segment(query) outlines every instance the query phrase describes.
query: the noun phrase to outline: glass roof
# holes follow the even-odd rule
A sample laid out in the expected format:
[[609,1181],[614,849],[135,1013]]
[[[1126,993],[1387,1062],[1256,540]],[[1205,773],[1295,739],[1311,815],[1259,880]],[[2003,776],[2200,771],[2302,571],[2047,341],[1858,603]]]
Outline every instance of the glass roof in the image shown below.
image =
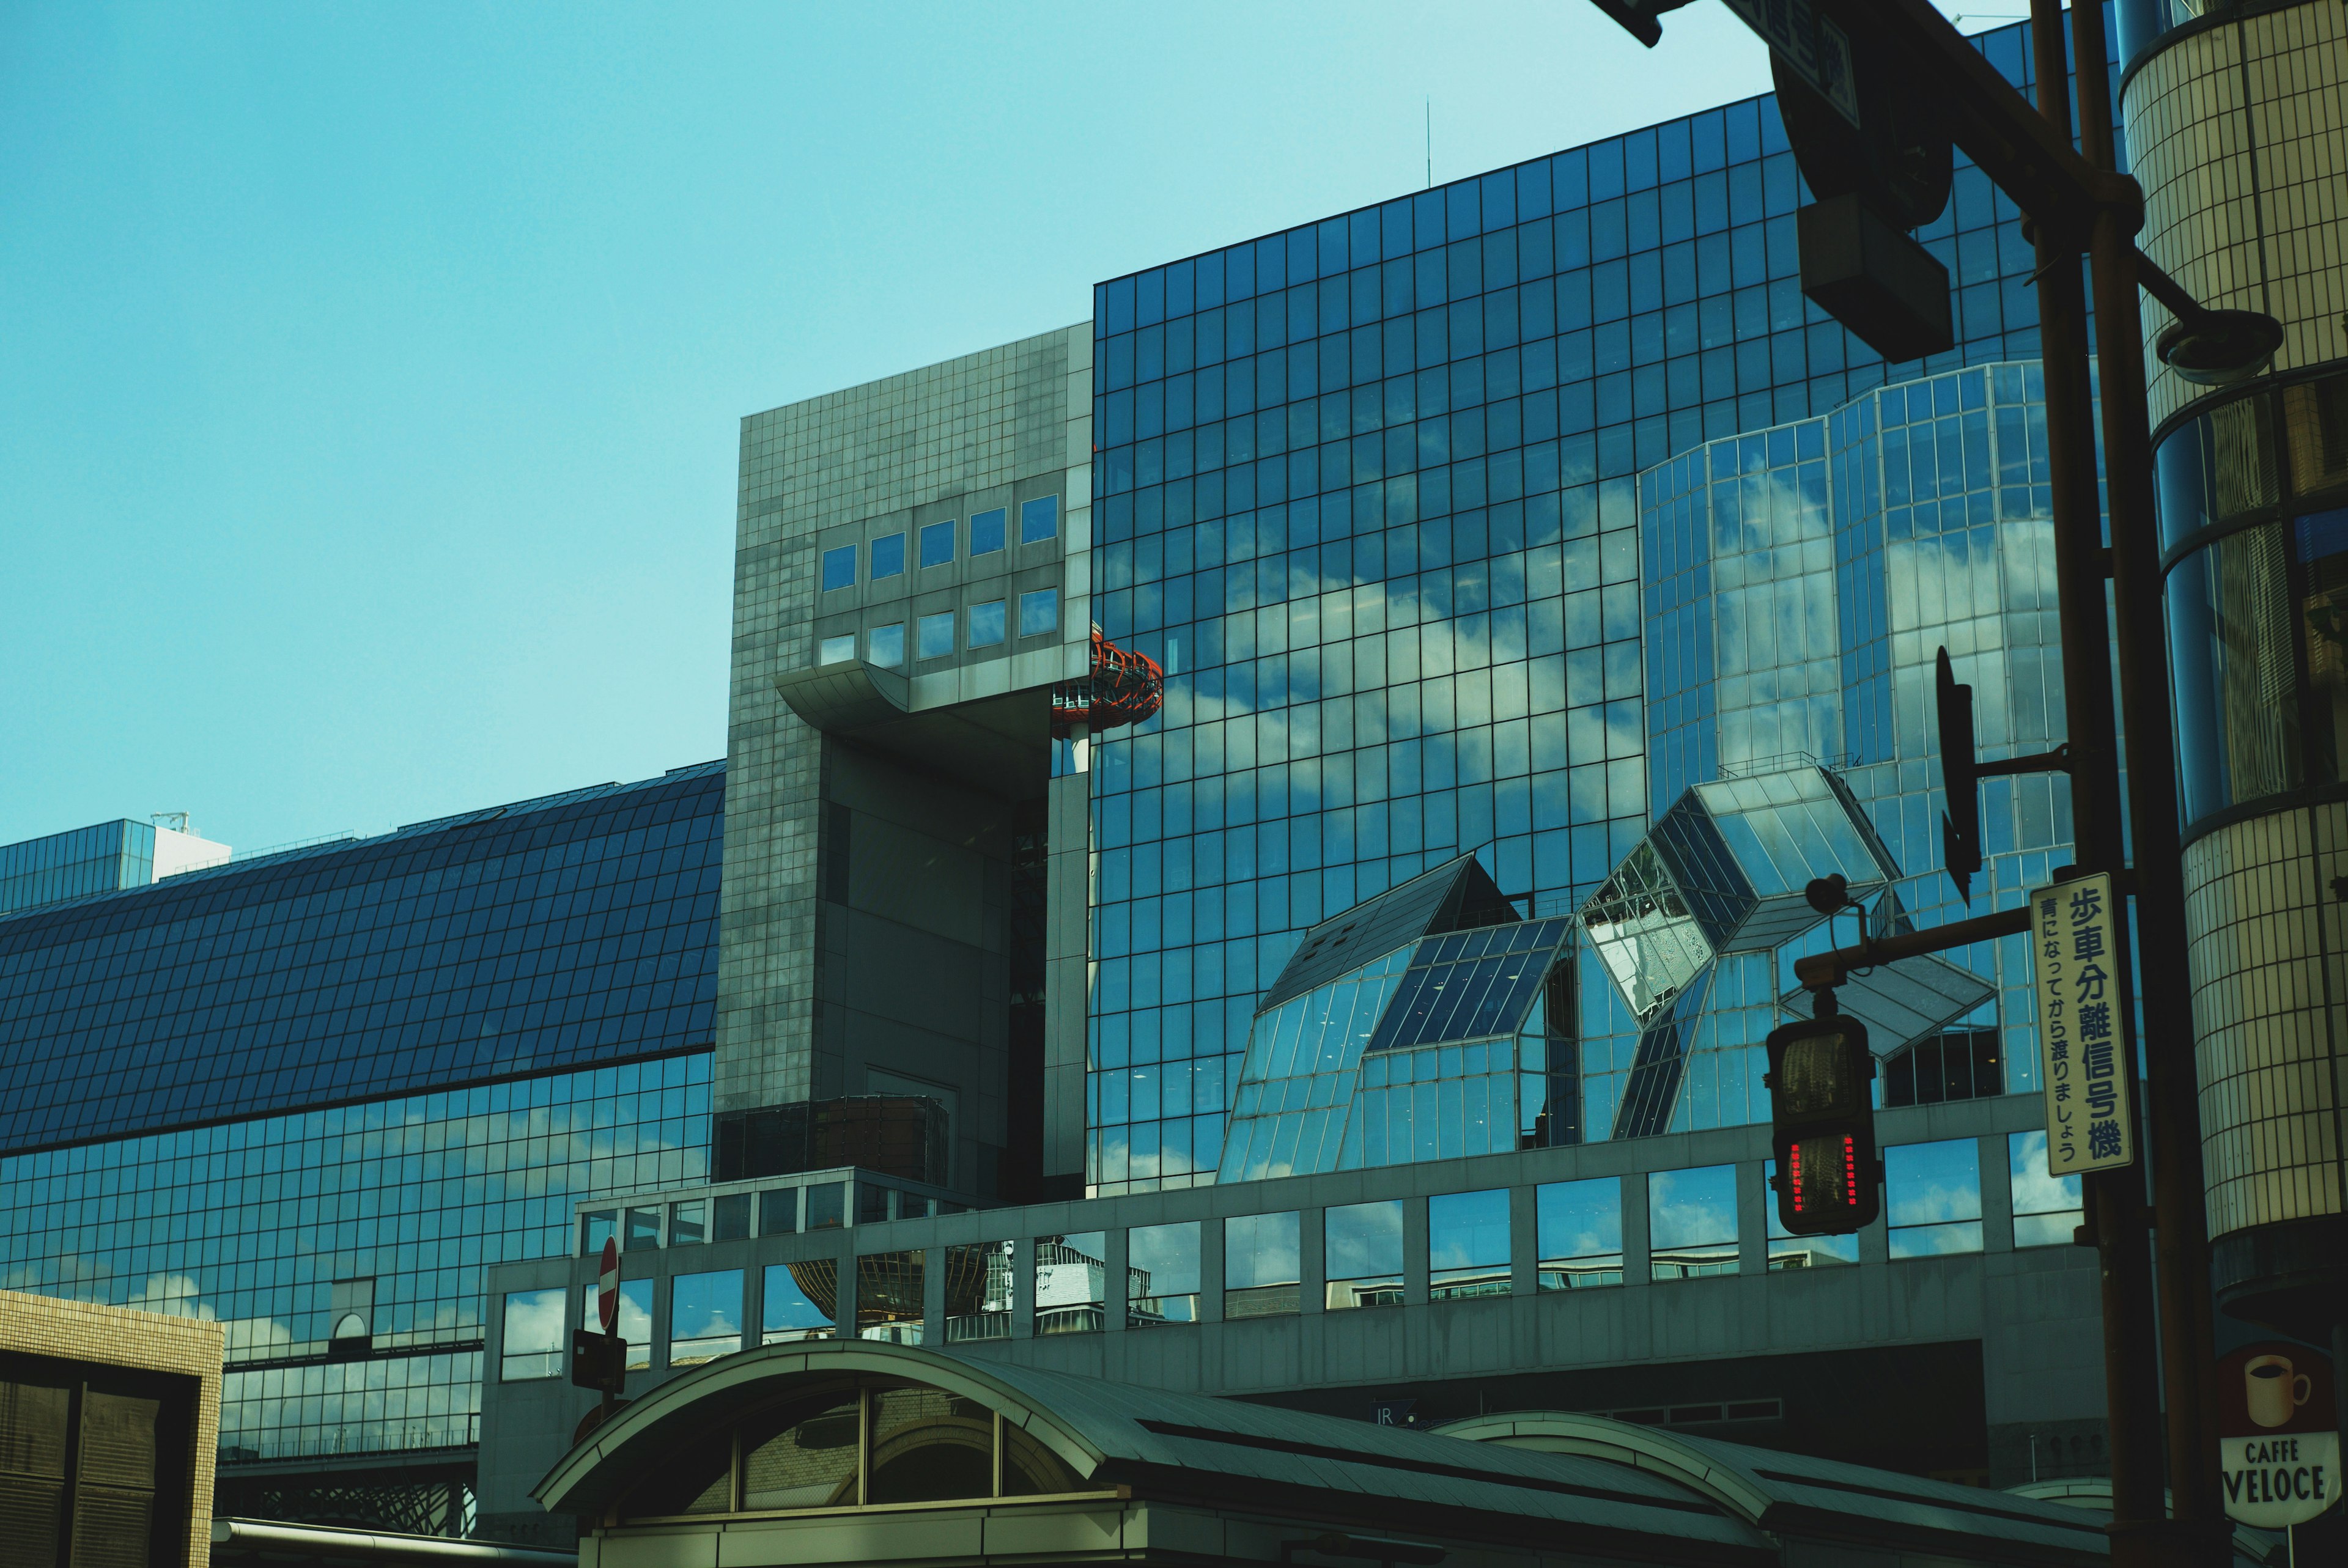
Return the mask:
[[1812,765],[1694,786],[1683,794],[1580,911],[1584,928],[1625,1003],[1643,1024],[1653,1021],[1719,954],[1771,950],[1816,926],[1822,918],[1807,902],[1804,890],[1811,879],[1840,874],[1857,898],[1886,886],[1899,875],[1887,851],[1848,788],[1827,769]]

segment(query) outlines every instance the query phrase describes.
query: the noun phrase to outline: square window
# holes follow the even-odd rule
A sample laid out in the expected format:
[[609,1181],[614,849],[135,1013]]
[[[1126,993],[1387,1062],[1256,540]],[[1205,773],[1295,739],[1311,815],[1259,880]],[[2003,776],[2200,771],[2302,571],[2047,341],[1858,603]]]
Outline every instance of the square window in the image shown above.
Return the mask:
[[1019,634],[1023,637],[1046,635],[1056,631],[1058,624],[1056,590],[1040,589],[1021,594],[1019,601]]
[[1980,1252],[1983,1245],[1977,1142],[1972,1138],[1885,1148],[1885,1207],[1890,1223],[1890,1255],[1893,1259]]
[[925,569],[951,564],[954,559],[954,521],[948,520],[922,528],[920,531],[920,565]]
[[867,633],[867,661],[874,665],[892,669],[902,668],[905,657],[905,629],[903,623],[898,622],[870,629]]
[[2075,1174],[2053,1177],[2047,1170],[2046,1132],[2041,1128],[2009,1134],[2009,1173],[2015,1247],[2072,1245],[2075,1228],[2084,1222],[2081,1176]]
[[971,553],[973,557],[1001,551],[1005,546],[1005,512],[1004,508],[993,508],[985,511],[974,513],[971,519]]
[[856,637],[854,632],[823,637],[820,641],[819,663],[828,665],[853,661],[856,656]]
[[917,657],[922,661],[950,656],[954,651],[954,615],[951,611],[920,617],[917,624]]
[[1650,1236],[1652,1277],[1659,1282],[1738,1272],[1735,1169],[1732,1164],[1649,1173]]
[[1608,1176],[1540,1186],[1537,1193],[1538,1286],[1543,1290],[1622,1285],[1623,1268],[1620,1178]]
[[1047,496],[1022,503],[1021,539],[1023,544],[1038,542],[1055,538],[1058,530],[1058,496]]
[[1331,1311],[1403,1303],[1402,1204],[1398,1199],[1330,1207],[1324,1211],[1325,1307]]
[[974,648],[1000,645],[1004,639],[1005,624],[1005,601],[996,600],[972,606],[969,614],[969,646]]
[[821,572],[821,589],[827,592],[853,587],[856,580],[857,549],[851,545],[825,550],[822,555]]
[[901,574],[905,568],[905,535],[901,532],[874,538],[870,542],[870,577],[875,580]]

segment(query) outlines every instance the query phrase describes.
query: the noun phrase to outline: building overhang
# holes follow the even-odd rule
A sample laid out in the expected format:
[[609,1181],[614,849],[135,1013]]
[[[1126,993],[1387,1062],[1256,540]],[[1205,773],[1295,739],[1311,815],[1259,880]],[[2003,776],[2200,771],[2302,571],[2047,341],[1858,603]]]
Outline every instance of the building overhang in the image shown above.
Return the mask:
[[1006,798],[1041,797],[1048,781],[1052,714],[1051,686],[1035,686],[934,707],[917,706],[911,680],[899,672],[857,660],[781,673],[772,680],[777,692],[798,717],[823,733],[880,752],[922,769]]

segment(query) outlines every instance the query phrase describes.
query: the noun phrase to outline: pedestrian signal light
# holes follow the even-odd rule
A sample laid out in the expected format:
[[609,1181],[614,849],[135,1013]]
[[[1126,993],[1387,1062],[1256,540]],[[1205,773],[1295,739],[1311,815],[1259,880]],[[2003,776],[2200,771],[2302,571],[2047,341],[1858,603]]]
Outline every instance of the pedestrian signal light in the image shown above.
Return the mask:
[[1785,1025],[1767,1036],[1769,1070],[1764,1084],[1772,1091],[1772,1143],[1776,1173],[1773,1177],[1781,1227],[1793,1235],[1852,1234],[1875,1219],[1880,1209],[1881,1167],[1875,1139],[1870,1084],[1876,1073],[1864,1027],[1852,1018],[1830,1016]]

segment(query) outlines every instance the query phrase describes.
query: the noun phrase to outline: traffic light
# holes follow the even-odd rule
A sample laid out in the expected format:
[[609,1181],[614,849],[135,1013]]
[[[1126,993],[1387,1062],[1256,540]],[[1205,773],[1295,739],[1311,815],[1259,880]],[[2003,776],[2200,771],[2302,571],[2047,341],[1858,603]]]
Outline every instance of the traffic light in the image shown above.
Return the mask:
[[572,1334],[571,1379],[574,1385],[616,1396],[624,1391],[626,1341],[618,1336],[579,1327]]
[[1853,1234],[1876,1218],[1880,1209],[1881,1164],[1876,1146],[1870,1086],[1876,1071],[1864,1027],[1852,1017],[1831,1016],[1790,1023],[1772,1031],[1766,1042],[1769,1068],[1763,1084],[1772,1091],[1772,1147],[1776,1167],[1773,1181],[1781,1226],[1794,1235]]

